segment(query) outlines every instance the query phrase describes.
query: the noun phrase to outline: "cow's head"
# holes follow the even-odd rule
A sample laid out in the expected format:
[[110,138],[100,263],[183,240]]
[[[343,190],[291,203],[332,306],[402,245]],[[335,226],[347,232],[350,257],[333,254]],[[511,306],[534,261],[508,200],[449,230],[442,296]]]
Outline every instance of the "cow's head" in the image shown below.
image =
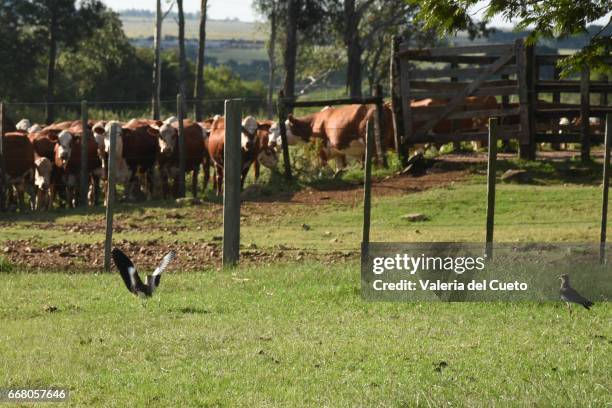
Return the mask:
[[[312,135],[312,129],[308,123],[304,123],[290,114],[285,122],[286,136],[288,145],[293,145],[307,141]],[[268,146],[278,148],[282,147],[282,141],[279,122],[274,122],[271,126],[269,132]]]
[[257,136],[258,124],[255,118],[251,116],[247,116],[247,117],[243,119],[242,123],[241,144],[241,148],[246,151],[254,149],[255,144],[255,139]]
[[28,131],[28,130],[31,126],[31,121],[25,118],[23,119],[22,119],[15,125],[15,129],[18,131]]
[[37,188],[42,191],[47,191],[50,185],[51,180],[52,164],[48,158],[44,157],[37,157],[34,162],[35,166],[35,172],[34,183]]
[[73,136],[69,131],[63,130],[58,134],[57,141],[57,150],[59,158],[64,162],[68,161],[71,155]]
[[[117,135],[115,145],[115,157],[122,157],[123,151],[123,146],[122,144],[123,140],[121,136],[122,130],[122,126],[120,122],[116,121],[109,121],[106,125],[104,129],[104,152],[110,155],[110,135],[113,128]],[[97,134],[95,130],[94,129],[94,134]],[[96,139],[97,143],[98,141],[97,137]]]
[[177,130],[173,127],[171,123],[164,123],[158,127],[158,141],[161,155],[168,155],[172,154],[176,147],[177,141]]

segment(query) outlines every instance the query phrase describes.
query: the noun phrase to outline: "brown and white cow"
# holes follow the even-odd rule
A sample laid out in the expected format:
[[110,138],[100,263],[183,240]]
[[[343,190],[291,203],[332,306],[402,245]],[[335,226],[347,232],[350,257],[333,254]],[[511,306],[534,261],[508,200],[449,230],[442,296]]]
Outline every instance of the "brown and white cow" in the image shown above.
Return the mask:
[[[321,111],[299,118],[289,115],[286,124],[287,141],[289,145],[308,141],[312,139],[320,139],[323,143],[319,155],[324,166],[331,159],[336,159],[339,169],[346,167],[346,158],[350,157],[362,161],[365,153],[365,134],[368,120],[373,120],[376,110],[373,106],[353,104],[340,107],[326,107]],[[385,147],[393,147],[393,132],[390,107],[385,106],[383,113],[383,126],[384,130],[381,141]],[[278,125],[274,123],[270,130],[270,145],[280,146],[281,140]]]
[[[52,201],[55,179],[58,176],[57,171],[54,167],[54,152],[56,142],[52,140],[46,135],[39,132],[30,132],[28,137],[33,146],[34,152],[34,163],[35,167],[34,184],[36,191],[36,196],[34,208],[38,210],[43,209],[49,209],[52,205]],[[35,130],[32,126],[27,130]]]
[[[172,191],[174,197],[178,196],[179,160],[178,131],[178,120],[175,118],[170,118],[163,122],[149,125],[148,131],[157,138],[159,147],[158,162],[162,188],[162,194],[164,198],[170,195],[170,188],[168,180],[170,177],[174,181]],[[192,173],[192,184],[191,188],[193,196],[197,197],[197,182],[200,166],[203,162],[205,146],[204,143],[205,133],[202,127],[197,123],[184,119],[183,124],[185,148],[186,155],[185,162],[185,173]]]
[[[258,151],[258,145],[263,142],[257,139],[260,132],[268,132],[270,128],[270,123],[258,123],[256,119],[252,116],[248,116],[242,120],[241,139],[241,186],[243,187],[250,168],[256,161],[260,161],[263,165],[276,167],[275,152],[266,146],[266,150]],[[215,182],[214,184],[217,195],[221,195],[223,187],[224,155],[225,129],[225,122],[224,117],[216,116],[211,126],[210,132],[207,142],[208,151],[215,168]],[[274,155],[272,160],[267,155],[271,153]]]
[[[81,164],[81,143],[83,135],[82,121],[75,121],[72,125],[66,129],[60,131],[57,136],[57,143],[55,147],[54,165],[58,168],[60,183],[57,189],[62,189],[65,193],[66,199],[68,206],[75,206],[79,190],[78,186],[80,178]],[[97,145],[96,141],[90,132],[86,132],[88,140],[87,146],[88,150],[88,158],[87,165],[89,177],[90,190],[87,198],[90,205],[96,205],[99,195],[99,183],[101,172],[101,161],[97,152]]]
[[[103,169],[107,168],[108,155],[110,151],[110,135],[112,127],[116,127],[118,136],[115,147],[116,167],[116,182],[126,185],[125,192],[126,199],[132,201],[141,197],[143,193],[140,184],[144,184],[144,194],[148,194],[150,199],[153,194],[153,174],[158,152],[158,139],[149,132],[150,121],[133,119],[124,125],[116,121],[107,122],[102,129],[99,124],[95,124],[93,128],[94,135],[98,141],[102,137],[102,150]],[[138,182],[139,174],[145,178],[143,183]]]
[[26,207],[25,205],[24,194],[32,184],[34,172],[34,150],[32,144],[26,135],[22,132],[9,132],[4,135],[3,142],[3,146],[5,158],[5,175],[4,184],[7,188],[9,207],[17,202],[21,210],[24,211]]

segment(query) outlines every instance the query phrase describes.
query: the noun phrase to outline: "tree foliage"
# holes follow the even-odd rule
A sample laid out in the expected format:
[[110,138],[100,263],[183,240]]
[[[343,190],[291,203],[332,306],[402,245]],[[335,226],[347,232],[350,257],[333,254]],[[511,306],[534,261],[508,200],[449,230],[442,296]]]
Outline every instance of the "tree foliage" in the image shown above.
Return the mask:
[[[612,17],[609,18],[607,24],[595,34],[588,33],[588,25],[612,13],[612,2],[608,0],[561,0],[539,1],[509,0],[490,0],[484,3],[477,0],[405,0],[411,4],[418,4],[420,8],[418,16],[426,28],[434,29],[441,34],[452,34],[459,30],[467,30],[473,33],[480,29],[495,16],[500,16],[508,21],[518,20],[517,30],[532,29],[527,40],[533,43],[542,38],[562,38],[579,34],[588,34],[589,43],[573,56],[561,60],[561,65],[564,69],[564,74],[579,70],[585,65],[600,71],[608,71],[612,69],[604,58],[610,56],[612,48],[612,38],[607,30],[612,23]],[[484,17],[482,22],[476,23],[473,17],[476,7],[480,7]]]

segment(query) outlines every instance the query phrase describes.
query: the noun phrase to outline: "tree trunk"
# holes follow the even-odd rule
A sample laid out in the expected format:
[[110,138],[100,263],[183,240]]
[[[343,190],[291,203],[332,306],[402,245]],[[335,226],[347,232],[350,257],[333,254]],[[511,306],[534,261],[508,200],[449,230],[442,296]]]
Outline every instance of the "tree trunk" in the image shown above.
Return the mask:
[[355,7],[355,0],[345,0],[344,5],[345,23],[346,21],[345,34],[345,43],[347,47],[347,55],[348,59],[347,68],[347,85],[349,89],[350,97],[362,97],[362,91],[361,86],[362,80],[361,59],[363,51],[360,42],[358,27],[360,20],[360,16]]
[[46,112],[46,123],[50,124],[54,122],[54,108],[53,101],[54,97],[55,75],[55,70],[57,51],[56,24],[56,20],[55,16],[52,16],[49,31],[49,51],[48,56],[47,79],[46,102],[45,108]]
[[271,27],[269,43],[268,47],[269,69],[269,77],[267,101],[267,107],[268,119],[272,119],[274,114],[273,109],[273,97],[275,82],[275,56],[276,34],[276,20],[277,16],[276,1],[274,1],[271,12],[269,18],[270,23]]
[[199,43],[197,59],[196,77],[195,81],[194,100],[195,100],[194,115],[197,122],[203,120],[203,114],[204,114],[201,101],[204,95],[204,77],[203,72],[205,63],[204,58],[205,54],[206,24],[207,0],[201,0],[199,35]]
[[183,112],[187,112],[185,99],[186,93],[186,85],[187,69],[186,65],[185,44],[185,23],[183,7],[183,0],[177,0],[178,14],[178,30],[179,52],[179,85],[178,90],[183,96]]
[[294,97],[295,93],[295,78],[297,49],[297,23],[299,15],[300,4],[300,0],[288,0],[288,20],[286,38],[284,53],[284,63],[285,73],[284,86],[283,88],[285,97]]
[[152,110],[151,115],[153,119],[158,120],[160,119],[160,104],[161,82],[161,39],[162,19],[161,0],[156,0],[156,18],[154,40],[154,54],[153,75],[152,90],[153,88],[152,101]]

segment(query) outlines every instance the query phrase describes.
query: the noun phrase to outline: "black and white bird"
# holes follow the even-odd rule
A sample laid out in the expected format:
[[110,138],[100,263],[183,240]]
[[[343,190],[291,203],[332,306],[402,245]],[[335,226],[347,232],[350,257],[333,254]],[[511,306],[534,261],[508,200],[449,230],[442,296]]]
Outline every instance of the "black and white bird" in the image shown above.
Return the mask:
[[561,281],[560,294],[561,299],[566,302],[569,310],[570,316],[572,312],[571,303],[575,303],[584,306],[587,310],[591,309],[589,308],[595,304],[581,295],[573,288],[570,285],[569,275],[564,274],[558,277]]
[[170,262],[176,257],[176,253],[172,251],[165,255],[158,267],[153,272],[151,275],[147,275],[146,284],[144,284],[138,274],[135,266],[127,255],[117,248],[114,248],[111,253],[114,262],[128,290],[139,297],[150,297],[159,285],[161,277],[161,273],[165,270]]

